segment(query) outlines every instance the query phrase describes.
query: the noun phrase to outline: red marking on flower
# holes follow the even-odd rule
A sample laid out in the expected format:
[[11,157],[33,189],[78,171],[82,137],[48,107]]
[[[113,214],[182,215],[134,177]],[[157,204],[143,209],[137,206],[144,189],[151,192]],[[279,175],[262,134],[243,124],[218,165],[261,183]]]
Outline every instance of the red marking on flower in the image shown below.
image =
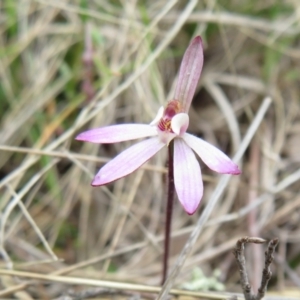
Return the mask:
[[172,100],[170,101],[169,101],[164,111],[164,115],[163,116],[159,122],[157,126],[161,131],[165,131],[173,133],[171,126],[171,121],[174,116],[179,113],[183,112],[181,103],[177,100]]

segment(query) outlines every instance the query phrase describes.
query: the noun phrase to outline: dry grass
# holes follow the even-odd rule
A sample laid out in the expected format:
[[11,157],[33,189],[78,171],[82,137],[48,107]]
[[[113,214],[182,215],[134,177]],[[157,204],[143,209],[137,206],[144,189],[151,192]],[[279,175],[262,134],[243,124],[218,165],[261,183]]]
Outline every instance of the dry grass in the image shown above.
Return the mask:
[[[191,273],[197,265],[209,279],[217,268],[221,271],[218,281],[223,283],[227,292],[240,292],[238,272],[231,250],[238,239],[246,235],[257,236],[268,239],[278,236],[280,241],[269,290],[279,297],[300,297],[300,195],[300,153],[300,102],[300,6],[297,0],[235,1],[174,1],[87,1],[2,0],[0,4],[0,225],[0,275],[7,268],[12,269],[0,278],[0,297],[19,299],[62,299],[70,287],[76,292],[86,292],[89,278],[110,295],[98,299],[117,297],[125,299],[138,294],[146,298],[158,292],[155,288],[160,282],[165,202],[166,153],[162,152],[133,174],[106,187],[92,188],[90,182],[100,166],[132,143],[128,142],[107,146],[101,146],[74,141],[74,136],[85,129],[126,122],[149,123],[154,117],[159,107],[172,97],[178,67],[184,51],[193,36],[201,34],[205,45],[205,60],[204,69],[190,113],[190,131],[214,144],[239,161],[243,174],[237,177],[218,176],[202,164],[205,192],[201,207],[194,216],[186,215],[177,200],[174,213],[171,265],[178,266],[166,288],[180,288],[182,283],[191,281]],[[263,247],[249,247],[247,257],[253,286],[258,287],[263,265]],[[188,294],[206,299],[226,299],[225,295],[200,291]],[[263,100],[268,94],[272,99],[271,105],[266,104],[264,113],[259,115]],[[245,141],[249,127],[253,129],[250,140]],[[102,282],[117,282],[117,286],[107,286]]]

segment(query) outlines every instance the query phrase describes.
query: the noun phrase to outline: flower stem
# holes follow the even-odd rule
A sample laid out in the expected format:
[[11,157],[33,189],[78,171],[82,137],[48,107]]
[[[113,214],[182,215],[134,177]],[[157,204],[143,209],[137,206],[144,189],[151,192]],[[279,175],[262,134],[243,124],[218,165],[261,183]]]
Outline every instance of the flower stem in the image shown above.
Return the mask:
[[168,261],[169,257],[170,239],[171,228],[172,214],[173,209],[174,189],[174,168],[173,159],[174,141],[172,140],[169,145],[168,148],[168,188],[167,201],[166,214],[165,231],[164,248],[163,265],[162,282],[162,286],[166,280],[168,271]]

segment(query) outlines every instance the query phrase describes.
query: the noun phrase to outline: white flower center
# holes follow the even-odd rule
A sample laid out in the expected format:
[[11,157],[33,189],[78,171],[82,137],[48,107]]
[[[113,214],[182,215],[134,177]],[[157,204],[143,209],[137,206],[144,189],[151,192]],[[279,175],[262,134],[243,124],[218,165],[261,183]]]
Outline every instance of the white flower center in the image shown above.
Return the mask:
[[187,114],[182,111],[181,104],[178,100],[172,100],[167,104],[166,108],[161,107],[158,112],[156,118],[149,124],[153,126],[157,125],[158,135],[160,139],[163,143],[169,144],[170,141],[177,136],[183,135],[186,131],[189,124],[189,118],[188,114]]

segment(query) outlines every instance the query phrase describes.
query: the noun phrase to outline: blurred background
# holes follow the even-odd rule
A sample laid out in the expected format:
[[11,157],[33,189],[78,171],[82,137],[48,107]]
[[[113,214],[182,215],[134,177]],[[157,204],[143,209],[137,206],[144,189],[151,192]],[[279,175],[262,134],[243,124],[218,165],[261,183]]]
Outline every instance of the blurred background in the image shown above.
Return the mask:
[[[107,186],[92,188],[90,182],[100,167],[134,142],[105,145],[97,145],[75,141],[74,137],[83,130],[119,123],[150,123],[160,107],[173,97],[174,85],[182,56],[192,38],[200,34],[204,43],[204,68],[190,112],[190,132],[210,142],[232,157],[239,148],[242,140],[264,98],[269,94],[273,101],[239,165],[243,175],[232,178],[175,282],[175,287],[196,290],[218,290],[241,292],[238,269],[231,250],[242,236],[258,236],[266,239],[279,238],[269,291],[277,295],[299,297],[300,275],[300,171],[300,125],[299,106],[300,84],[300,2],[296,0],[244,0],[162,1],[56,0],[0,0],[0,267],[30,272],[82,277],[154,285],[160,285],[166,196],[166,151],[162,151],[136,172]],[[174,208],[170,265],[174,264],[221,176],[211,171],[200,161],[204,180],[204,199],[195,215],[188,217],[176,199]],[[24,279],[1,275],[0,286],[6,297],[21,299],[50,299],[62,297],[71,286],[60,283],[38,282],[19,286]],[[246,251],[247,266],[251,283],[256,289],[260,283],[265,247],[248,245]],[[73,291],[79,292],[87,286],[72,286]]]

